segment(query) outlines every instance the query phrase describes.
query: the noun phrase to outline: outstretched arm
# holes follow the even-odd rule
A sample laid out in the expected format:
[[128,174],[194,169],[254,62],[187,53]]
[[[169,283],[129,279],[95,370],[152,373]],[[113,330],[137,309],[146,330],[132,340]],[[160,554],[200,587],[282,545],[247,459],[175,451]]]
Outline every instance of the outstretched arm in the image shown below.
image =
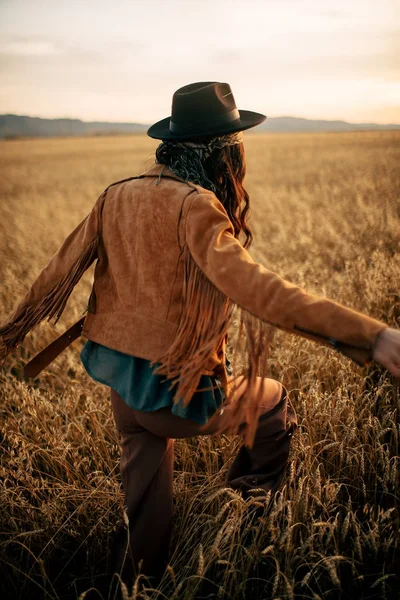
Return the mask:
[[97,247],[100,228],[101,211],[105,195],[104,191],[98,198],[91,211],[71,233],[65,240],[59,249],[40,273],[27,292],[8,319],[0,327],[0,360],[4,359],[10,351],[20,343],[31,329],[47,317],[49,320],[54,317],[56,323],[63,311],[73,289],[83,274],[97,257]]
[[[392,349],[388,351],[387,333],[381,340],[381,335],[388,326],[383,323],[328,299],[310,294],[254,261],[250,255],[234,236],[234,230],[224,207],[214,194],[204,192],[193,196],[186,215],[186,241],[191,254],[197,264],[214,285],[235,303],[262,320],[285,330],[335,348],[362,366],[374,357],[378,362],[385,360],[385,366],[392,365],[393,355],[393,337],[390,333],[390,345]],[[382,357],[389,352],[390,359]]]

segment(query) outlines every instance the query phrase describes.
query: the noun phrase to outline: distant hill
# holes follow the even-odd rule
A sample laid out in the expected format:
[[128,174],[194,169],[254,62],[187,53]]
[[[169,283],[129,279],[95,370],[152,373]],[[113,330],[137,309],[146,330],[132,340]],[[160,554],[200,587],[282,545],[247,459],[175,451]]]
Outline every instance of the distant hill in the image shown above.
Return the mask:
[[[0,139],[9,139],[21,137],[48,137],[121,134],[145,133],[150,125],[133,123],[87,122],[77,119],[46,119],[34,117],[6,114],[8,115],[0,115]],[[354,124],[343,121],[313,120],[291,117],[278,117],[276,118],[269,118],[261,125],[256,128],[253,132],[328,132],[374,130],[400,130],[400,124],[381,125],[372,123]]]
[[149,126],[136,123],[85,122],[78,119],[46,119],[40,118],[8,114],[6,115],[0,115],[0,139],[19,137],[45,137],[74,136],[116,134],[122,134],[146,132]]
[[369,123],[355,124],[337,120],[333,121],[325,120],[311,120],[302,118],[288,117],[279,117],[275,118],[269,118],[256,129],[260,130],[274,132],[330,132],[341,131],[384,130],[400,130],[400,124],[386,124],[388,125]]

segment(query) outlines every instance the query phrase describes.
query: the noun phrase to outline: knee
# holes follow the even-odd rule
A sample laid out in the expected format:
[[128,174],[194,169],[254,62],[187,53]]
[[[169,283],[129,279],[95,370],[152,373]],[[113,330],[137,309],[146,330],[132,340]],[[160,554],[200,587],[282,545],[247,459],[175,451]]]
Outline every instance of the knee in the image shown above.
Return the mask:
[[287,390],[281,383],[273,379],[259,377],[258,385],[261,392],[259,395],[258,403],[261,409],[261,415],[269,412],[279,405],[280,406],[286,407],[287,399]]

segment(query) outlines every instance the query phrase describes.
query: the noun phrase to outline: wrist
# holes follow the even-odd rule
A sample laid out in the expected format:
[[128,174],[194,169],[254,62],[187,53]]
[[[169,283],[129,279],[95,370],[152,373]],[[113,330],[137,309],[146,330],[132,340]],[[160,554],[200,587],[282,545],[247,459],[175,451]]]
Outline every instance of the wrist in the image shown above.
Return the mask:
[[387,330],[389,329],[389,325],[386,325],[378,332],[372,345],[371,352],[371,359],[375,361],[375,356],[379,345],[382,340],[382,338]]

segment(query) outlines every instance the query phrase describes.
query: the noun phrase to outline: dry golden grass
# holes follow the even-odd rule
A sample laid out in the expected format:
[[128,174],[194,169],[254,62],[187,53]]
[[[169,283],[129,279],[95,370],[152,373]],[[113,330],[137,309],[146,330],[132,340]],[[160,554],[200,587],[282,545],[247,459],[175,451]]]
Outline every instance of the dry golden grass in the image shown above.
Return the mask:
[[[301,423],[294,440],[285,484],[269,506],[260,500],[244,501],[240,495],[221,487],[226,469],[240,443],[226,436],[176,441],[175,487],[176,506],[170,567],[158,590],[151,590],[142,579],[125,597],[171,599],[216,598],[256,600],[301,598],[318,599],[394,598],[399,585],[399,385],[377,365],[363,371],[335,353],[294,336],[276,334],[268,374],[283,381],[289,389]],[[2,456],[1,469],[1,598],[75,598],[86,593],[104,568],[110,534],[121,518],[122,500],[118,470],[119,451],[106,388],[87,377],[78,357],[84,340],[78,340],[32,383],[24,382],[20,375],[22,364],[82,315],[87,303],[92,274],[91,270],[77,286],[61,321],[57,326],[44,323],[31,333],[0,371]],[[247,187],[252,201],[252,223],[255,239],[251,252],[255,259],[310,291],[325,295],[394,325],[399,326],[400,229],[400,132],[297,135],[244,135],[248,159]],[[0,268],[0,321],[11,310],[69,232],[86,215],[100,192],[112,181],[141,172],[151,164],[155,143],[146,137],[129,137],[10,141],[1,143]]]

